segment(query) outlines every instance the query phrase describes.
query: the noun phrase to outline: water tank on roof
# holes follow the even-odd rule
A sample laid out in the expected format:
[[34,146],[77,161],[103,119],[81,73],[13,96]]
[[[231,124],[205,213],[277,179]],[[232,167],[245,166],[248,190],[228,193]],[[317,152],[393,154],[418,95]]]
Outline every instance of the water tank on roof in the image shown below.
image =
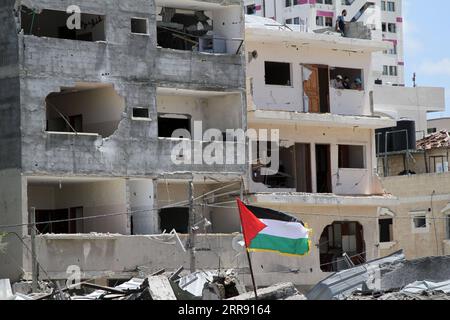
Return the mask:
[[[376,141],[377,153],[394,152],[400,152],[408,150],[416,150],[416,132],[415,121],[409,120],[398,121],[396,127],[386,128],[376,130]],[[386,148],[386,140],[387,142],[387,151]]]

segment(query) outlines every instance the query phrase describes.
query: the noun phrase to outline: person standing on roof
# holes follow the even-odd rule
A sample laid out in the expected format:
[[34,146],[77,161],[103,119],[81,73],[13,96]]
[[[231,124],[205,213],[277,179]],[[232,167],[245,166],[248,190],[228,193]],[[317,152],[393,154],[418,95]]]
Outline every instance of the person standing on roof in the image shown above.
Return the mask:
[[347,15],[347,11],[345,10],[343,10],[341,15],[339,16],[338,17],[336,23],[336,31],[341,33],[342,36],[345,36],[345,18]]

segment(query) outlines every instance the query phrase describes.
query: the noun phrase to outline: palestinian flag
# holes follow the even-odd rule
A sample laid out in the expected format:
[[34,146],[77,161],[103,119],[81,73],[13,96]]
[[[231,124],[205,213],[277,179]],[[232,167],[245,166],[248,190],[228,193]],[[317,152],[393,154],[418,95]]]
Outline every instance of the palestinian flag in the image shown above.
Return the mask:
[[245,243],[248,251],[258,252],[276,252],[284,255],[301,256],[308,254],[310,250],[309,230],[305,227],[303,223],[294,217],[290,216],[286,214],[269,209],[250,206],[246,206],[243,202],[237,199]]

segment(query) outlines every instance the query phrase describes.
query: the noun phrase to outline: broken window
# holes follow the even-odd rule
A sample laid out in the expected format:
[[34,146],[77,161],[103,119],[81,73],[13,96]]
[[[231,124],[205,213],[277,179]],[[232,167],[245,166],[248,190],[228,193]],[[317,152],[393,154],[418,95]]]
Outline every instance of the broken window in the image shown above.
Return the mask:
[[[213,30],[212,22],[209,16],[203,11],[183,10],[174,8],[162,7],[160,15],[163,19],[157,22],[157,39],[158,45],[164,48],[183,50],[197,50],[202,51],[207,50],[213,39],[209,32]],[[199,47],[203,45],[203,49]]]
[[25,35],[32,35],[40,37],[60,38],[61,39],[88,41],[106,41],[105,28],[105,16],[92,14],[81,13],[81,21],[79,29],[69,29],[67,26],[67,22],[72,14],[69,14],[64,11],[48,10],[46,9],[39,11],[22,6],[21,9],[21,27]]
[[334,223],[326,227],[322,233],[319,241],[320,259],[321,270],[325,272],[335,272],[350,268],[350,262],[343,258],[343,254],[346,253],[350,259],[352,264],[357,265],[365,263],[365,247],[363,229],[362,225],[357,222],[334,222]]
[[[363,70],[361,69],[342,68],[338,67],[330,68],[330,78],[333,83],[333,87],[336,89],[364,90],[363,75]],[[342,83],[335,81],[340,78],[342,78]]]
[[77,208],[73,208],[54,210],[36,210],[35,214],[37,226],[36,227],[40,233],[45,234],[74,234],[83,232],[83,225],[81,221],[83,217],[83,210],[82,206]]
[[364,169],[365,167],[364,146],[350,145],[339,145],[339,169]]
[[[191,134],[191,115],[175,114],[158,114],[158,136],[161,138],[172,138],[174,131],[179,130],[185,130]],[[181,136],[178,138],[186,138]]]
[[161,209],[159,213],[160,221],[160,230],[162,231],[166,230],[166,232],[171,232],[174,228],[178,233],[187,234],[188,232],[189,220],[189,208],[177,207],[179,208],[173,208]]
[[98,134],[104,137],[112,135],[117,129],[125,108],[125,104],[124,99],[117,94],[112,85],[95,83],[80,83],[73,87],[62,87],[60,92],[54,92],[47,96],[46,101],[47,126],[46,131],[55,132],[82,133],[87,133]]
[[290,86],[292,85],[291,74],[291,64],[282,62],[275,62],[265,61],[265,83],[268,85],[273,85]]
[[148,34],[148,20],[144,18],[132,18],[131,21],[131,32],[137,34]]
[[385,243],[392,242],[393,240],[393,219],[391,218],[382,218],[384,219],[379,219],[379,239],[380,243]]
[[[290,189],[296,189],[297,192],[312,193],[311,164],[311,160],[310,145],[298,143],[290,147],[280,147],[277,151],[279,154],[279,166],[278,171],[275,175],[265,176],[261,175],[261,168],[270,168],[271,162],[267,163],[272,155],[272,143],[263,141],[256,141],[257,155],[263,159],[257,159],[256,163],[253,166],[253,173],[252,177],[254,182],[263,183],[269,188]],[[261,154],[260,149],[261,144],[267,144],[267,155]]]

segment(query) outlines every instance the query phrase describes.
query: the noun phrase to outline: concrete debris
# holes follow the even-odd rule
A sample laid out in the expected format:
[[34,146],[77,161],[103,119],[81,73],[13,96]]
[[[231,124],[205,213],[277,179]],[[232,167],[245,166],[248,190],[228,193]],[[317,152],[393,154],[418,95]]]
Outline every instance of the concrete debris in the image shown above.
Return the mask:
[[149,291],[152,298],[152,300],[177,300],[168,278],[164,276],[155,276],[147,278]]
[[417,281],[411,284],[406,286],[401,292],[404,293],[410,293],[415,294],[427,292],[441,292],[446,294],[450,294],[450,280],[447,281],[438,283],[426,281]]
[[450,300],[450,256],[438,257],[430,257],[407,261],[401,251],[390,256],[380,259],[346,270],[336,273],[319,283],[306,294],[307,298],[311,300],[443,300]]
[[[306,300],[299,292],[292,283],[284,283],[278,284],[273,286],[257,290],[258,300]],[[227,300],[255,300],[255,296],[253,291],[251,291],[229,299]]]
[[349,296],[355,291],[373,287],[376,283],[377,278],[383,271],[390,270],[397,263],[405,261],[405,257],[402,251],[400,251],[390,256],[372,261],[362,265],[338,272],[320,282],[309,291],[305,296],[310,300],[325,300],[344,299]]

